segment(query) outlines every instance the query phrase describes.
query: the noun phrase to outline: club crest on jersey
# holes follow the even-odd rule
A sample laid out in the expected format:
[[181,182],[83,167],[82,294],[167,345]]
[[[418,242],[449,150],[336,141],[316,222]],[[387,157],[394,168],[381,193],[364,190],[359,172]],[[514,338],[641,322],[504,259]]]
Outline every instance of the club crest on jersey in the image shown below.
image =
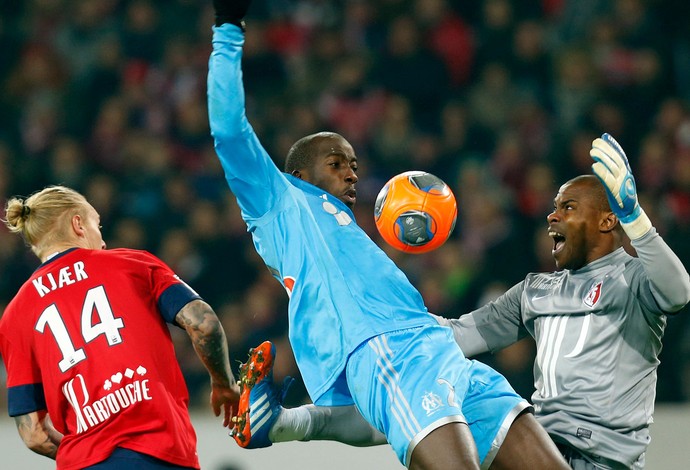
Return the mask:
[[426,392],[422,398],[422,407],[426,412],[427,416],[430,416],[442,407],[443,403],[440,397],[432,392]]
[[591,308],[595,306],[601,298],[602,288],[603,282],[599,281],[593,285],[583,299],[585,305]]
[[291,297],[295,282],[295,278],[291,276],[287,276],[283,279],[283,283],[286,290],[289,298]]

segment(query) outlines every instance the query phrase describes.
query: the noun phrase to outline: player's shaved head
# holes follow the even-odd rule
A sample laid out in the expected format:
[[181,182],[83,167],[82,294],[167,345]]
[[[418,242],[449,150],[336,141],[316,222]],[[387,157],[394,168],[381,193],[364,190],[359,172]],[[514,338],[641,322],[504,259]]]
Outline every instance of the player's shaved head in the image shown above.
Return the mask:
[[331,132],[320,132],[303,137],[293,144],[288,152],[285,163],[284,171],[291,174],[296,170],[302,170],[311,167],[314,161],[316,154],[316,144],[320,139],[338,137],[343,139],[341,135]]
[[593,207],[603,212],[607,212],[610,211],[610,207],[604,186],[596,176],[592,175],[580,175],[568,181],[565,185],[576,185],[582,187],[584,187]]

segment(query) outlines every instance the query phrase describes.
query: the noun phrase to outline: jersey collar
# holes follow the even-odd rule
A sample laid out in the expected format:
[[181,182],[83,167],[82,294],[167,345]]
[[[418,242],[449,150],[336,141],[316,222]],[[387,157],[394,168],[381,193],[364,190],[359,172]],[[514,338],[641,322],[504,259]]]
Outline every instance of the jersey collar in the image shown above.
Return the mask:
[[355,220],[354,215],[350,208],[338,198],[331,194],[325,191],[321,188],[287,173],[284,173],[289,182],[294,186],[306,193],[308,193],[323,199],[333,204],[340,210],[345,211],[350,215],[353,220]]
[[625,258],[629,256],[622,246],[614,251],[600,258],[593,261],[581,268],[577,270],[571,270],[572,273],[586,273],[594,271],[603,267],[609,266],[617,264],[624,262]]

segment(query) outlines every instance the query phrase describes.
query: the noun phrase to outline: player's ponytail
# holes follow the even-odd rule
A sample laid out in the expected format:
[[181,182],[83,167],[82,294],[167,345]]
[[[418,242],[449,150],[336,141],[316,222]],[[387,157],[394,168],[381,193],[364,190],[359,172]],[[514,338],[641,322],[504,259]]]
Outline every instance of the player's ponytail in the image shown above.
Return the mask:
[[3,220],[11,232],[20,233],[23,231],[24,223],[30,212],[30,207],[26,205],[22,199],[18,198],[12,198],[7,202],[5,212],[6,216]]
[[4,223],[12,233],[18,233],[31,248],[34,253],[40,256],[43,247],[53,244],[64,236],[66,224],[64,214],[69,218],[83,209],[87,202],[85,198],[75,190],[62,186],[49,186],[25,199],[14,197],[6,203]]

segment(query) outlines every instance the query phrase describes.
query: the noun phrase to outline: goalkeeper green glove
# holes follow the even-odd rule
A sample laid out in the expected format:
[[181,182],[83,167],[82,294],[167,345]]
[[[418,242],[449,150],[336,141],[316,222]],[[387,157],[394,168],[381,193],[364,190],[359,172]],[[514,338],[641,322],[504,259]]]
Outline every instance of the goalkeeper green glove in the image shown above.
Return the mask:
[[222,24],[229,23],[239,26],[244,32],[245,28],[243,18],[244,18],[248,10],[251,0],[213,0],[213,3],[215,11],[215,22],[216,26],[221,26]]
[[605,132],[601,137],[594,140],[589,154],[595,161],[592,167],[594,173],[604,185],[612,212],[617,216],[624,230],[631,240],[638,239],[647,233],[652,227],[651,221],[639,205],[635,181],[627,158],[624,151],[615,139]]

